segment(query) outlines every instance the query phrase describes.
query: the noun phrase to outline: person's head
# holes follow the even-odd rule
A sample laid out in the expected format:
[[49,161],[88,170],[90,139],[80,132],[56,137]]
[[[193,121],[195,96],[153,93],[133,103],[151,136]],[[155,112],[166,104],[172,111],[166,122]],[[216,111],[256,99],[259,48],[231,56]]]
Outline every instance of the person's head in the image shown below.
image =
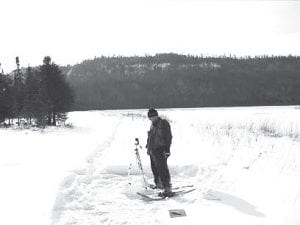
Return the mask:
[[152,122],[156,121],[158,117],[158,113],[156,109],[153,108],[149,109],[148,114],[149,121],[150,119]]

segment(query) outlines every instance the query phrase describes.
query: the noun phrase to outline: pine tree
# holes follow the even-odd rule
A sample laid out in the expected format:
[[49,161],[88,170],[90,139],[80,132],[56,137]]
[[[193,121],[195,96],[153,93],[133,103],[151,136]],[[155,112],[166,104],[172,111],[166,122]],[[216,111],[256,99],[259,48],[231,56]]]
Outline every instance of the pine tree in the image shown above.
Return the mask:
[[6,120],[4,119],[9,119],[13,117],[13,93],[14,93],[13,90],[11,83],[11,79],[10,81],[9,77],[5,76],[3,70],[1,70],[0,75],[0,122],[2,122]]
[[14,94],[14,101],[13,99],[14,105],[14,114],[18,119],[18,125],[20,125],[20,120],[23,115],[24,101],[25,94],[24,83],[24,78],[20,68],[20,64],[19,57],[16,57],[16,64],[17,68],[14,72],[14,82],[13,86]]
[[6,85],[6,81],[4,75],[2,70],[1,72],[1,62],[0,64],[0,123],[4,121],[5,121],[6,114],[5,97],[6,87],[7,89]]
[[41,99],[39,92],[40,88],[40,80],[36,74],[36,72],[30,67],[28,67],[26,72],[25,89],[24,110],[24,116],[26,117],[30,124],[32,124],[32,118],[38,118],[41,105],[41,104],[38,103],[42,100]]
[[43,65],[40,66],[41,86],[41,91],[43,101],[47,106],[47,125],[57,125],[57,119],[65,118],[65,113],[69,111],[73,103],[73,99],[74,99],[72,90],[67,82],[58,65],[51,63],[51,58],[48,56],[46,56],[43,61]]

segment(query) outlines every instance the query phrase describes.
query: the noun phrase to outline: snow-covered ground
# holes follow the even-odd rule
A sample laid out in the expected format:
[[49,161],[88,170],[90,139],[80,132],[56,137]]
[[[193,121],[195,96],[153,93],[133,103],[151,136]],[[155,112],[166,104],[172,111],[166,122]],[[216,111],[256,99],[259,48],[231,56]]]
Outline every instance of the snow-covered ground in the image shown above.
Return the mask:
[[[174,138],[171,150],[171,156],[168,161],[174,187],[187,184],[194,184],[198,190],[182,196],[158,202],[145,202],[134,192],[143,190],[143,181],[135,163],[134,146],[134,139],[138,137],[142,146],[146,145],[146,136],[150,123],[146,117],[146,110],[129,110],[74,112],[70,113],[68,123],[72,124],[74,128],[48,128],[44,130],[28,130],[6,129],[0,130],[1,145],[0,154],[0,225],[67,225],[120,224],[194,224],[217,225],[221,224],[240,225],[300,225],[300,108],[295,106],[285,107],[204,108],[200,109],[180,109],[158,110],[162,116],[168,118],[171,124]],[[140,152],[147,179],[151,182],[152,178],[148,157],[143,147]],[[187,216],[179,218],[170,218],[168,209],[184,209]],[[128,166],[134,164],[129,177]]]

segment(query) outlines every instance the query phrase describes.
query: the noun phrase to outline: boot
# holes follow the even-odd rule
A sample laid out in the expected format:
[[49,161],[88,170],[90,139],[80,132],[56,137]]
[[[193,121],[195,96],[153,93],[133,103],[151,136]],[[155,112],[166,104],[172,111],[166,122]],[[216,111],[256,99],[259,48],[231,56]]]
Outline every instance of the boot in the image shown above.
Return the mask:
[[166,186],[164,189],[164,190],[161,194],[162,197],[170,197],[174,196],[174,193],[172,191],[172,187],[170,186]]

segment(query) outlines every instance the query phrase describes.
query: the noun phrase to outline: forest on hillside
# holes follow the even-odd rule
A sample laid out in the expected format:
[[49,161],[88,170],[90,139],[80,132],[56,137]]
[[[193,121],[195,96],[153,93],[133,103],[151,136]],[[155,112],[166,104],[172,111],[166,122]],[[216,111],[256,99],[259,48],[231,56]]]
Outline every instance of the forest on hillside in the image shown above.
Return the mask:
[[266,56],[248,57],[220,56],[216,57],[181,55],[170,53],[151,56],[124,57],[120,56],[112,57],[102,57],[86,60],[79,64],[62,68],[63,72],[68,75],[67,79],[75,93],[75,102],[72,110],[111,109],[145,108],[152,107],[164,108],[187,107],[246,106],[275,105],[300,105],[300,56]]

